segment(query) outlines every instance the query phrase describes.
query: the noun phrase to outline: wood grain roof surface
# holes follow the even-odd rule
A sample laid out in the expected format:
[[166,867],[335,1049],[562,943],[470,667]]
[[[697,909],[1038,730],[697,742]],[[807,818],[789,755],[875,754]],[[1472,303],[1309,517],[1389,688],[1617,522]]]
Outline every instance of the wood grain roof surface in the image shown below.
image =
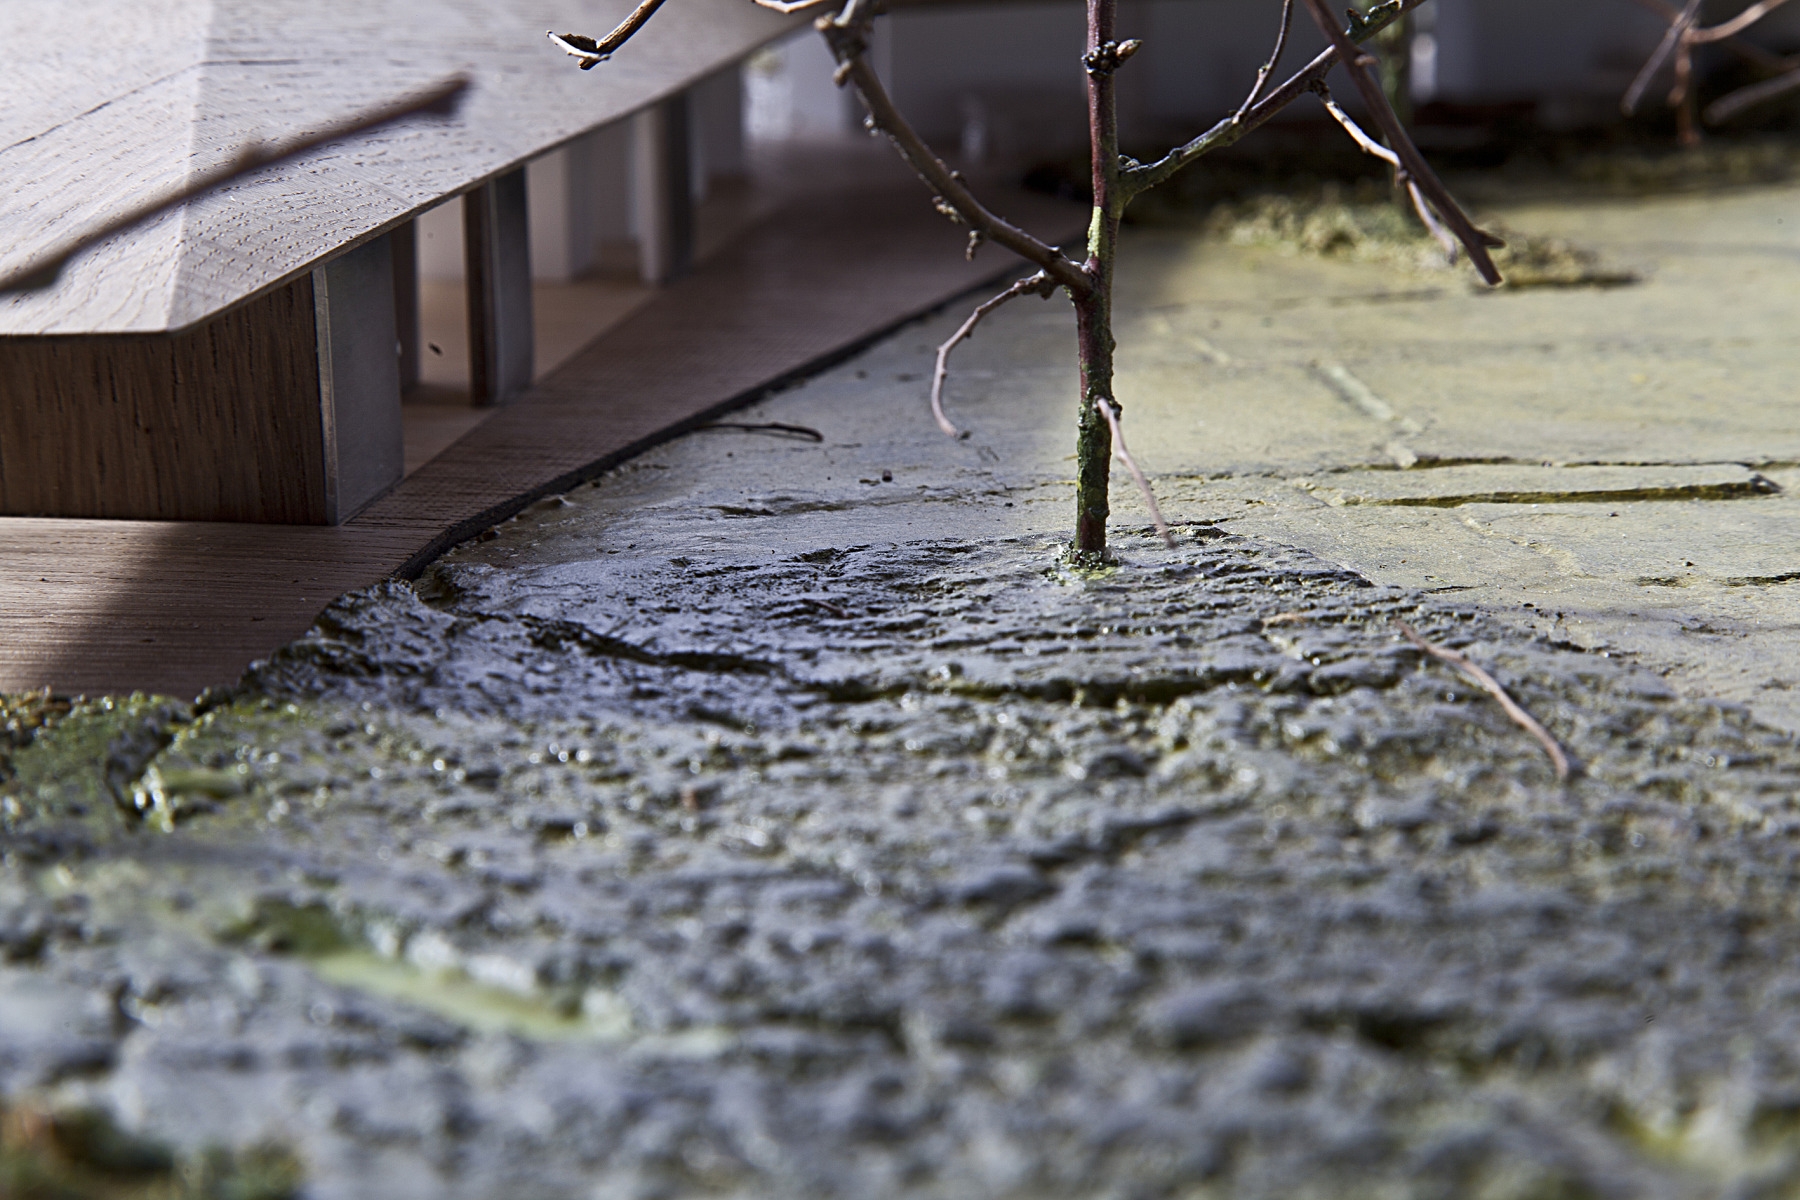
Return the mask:
[[0,274],[15,268],[44,248],[232,158],[253,138],[279,143],[463,72],[474,84],[455,119],[416,118],[251,175],[95,247],[75,260],[55,288],[0,298],[0,336],[180,331],[268,290],[421,211],[600,125],[628,115],[741,58],[801,22],[739,0],[687,0],[667,8],[618,58],[584,73],[544,36],[545,29],[602,33],[631,7],[630,0],[181,0],[8,0],[0,6],[0,42],[6,61],[0,104]]

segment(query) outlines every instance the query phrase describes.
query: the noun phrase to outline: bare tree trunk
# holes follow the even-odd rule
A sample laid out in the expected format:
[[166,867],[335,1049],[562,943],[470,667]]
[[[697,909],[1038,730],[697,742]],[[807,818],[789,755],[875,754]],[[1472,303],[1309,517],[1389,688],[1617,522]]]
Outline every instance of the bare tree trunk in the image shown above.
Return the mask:
[[[981,305],[939,348],[931,390],[932,414],[945,434],[958,435],[942,404],[950,354],[991,311],[1021,295],[1066,292],[1076,308],[1081,399],[1077,443],[1077,502],[1074,557],[1083,563],[1100,564],[1106,558],[1110,462],[1115,453],[1138,483],[1159,533],[1175,546],[1147,478],[1125,447],[1114,389],[1112,293],[1120,219],[1132,197],[1160,184],[1196,159],[1233,143],[1303,96],[1316,93],[1356,142],[1394,167],[1423,223],[1453,251],[1460,244],[1487,283],[1501,282],[1488,250],[1503,243],[1474,226],[1412,144],[1378,82],[1368,75],[1357,42],[1379,34],[1426,0],[1382,0],[1342,28],[1326,0],[1282,0],[1276,45],[1240,108],[1206,132],[1150,163],[1121,160],[1114,74],[1140,47],[1138,40],[1117,41],[1117,0],[1088,0],[1087,78],[1094,203],[1085,263],[1080,264],[984,207],[962,176],[935,154],[900,113],[867,58],[870,32],[884,0],[755,0],[783,12],[842,6],[815,22],[837,61],[836,83],[854,88],[866,107],[870,130],[885,135],[933,192],[937,209],[969,230],[969,251],[990,240],[1039,268]],[[666,0],[641,0],[631,15],[603,40],[579,34],[548,35],[586,69],[598,65],[633,36]],[[1293,14],[1303,4],[1333,44],[1298,73],[1264,95],[1287,43]],[[1335,64],[1347,69],[1391,148],[1380,147],[1332,100],[1324,78]],[[1787,0],[1759,0],[1770,7]]]
[[1110,460],[1113,452],[1110,421],[1096,407],[1103,402],[1116,413],[1119,407],[1113,394],[1114,356],[1111,297],[1121,206],[1115,73],[1121,59],[1116,39],[1116,0],[1088,0],[1088,50],[1086,58],[1093,183],[1093,209],[1085,268],[1094,286],[1076,302],[1081,395],[1077,444],[1077,505],[1074,553],[1078,559],[1098,563],[1106,554]]

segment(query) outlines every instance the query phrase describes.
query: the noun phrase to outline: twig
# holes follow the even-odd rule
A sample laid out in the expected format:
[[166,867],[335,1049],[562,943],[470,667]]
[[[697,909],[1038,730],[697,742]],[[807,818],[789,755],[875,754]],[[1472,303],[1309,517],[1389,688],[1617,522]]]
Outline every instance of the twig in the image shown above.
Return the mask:
[[1399,156],[1370,137],[1335,101],[1327,85],[1322,81],[1314,85],[1314,90],[1329,113],[1365,153],[1387,162],[1396,169],[1403,172],[1404,168]]
[[1687,0],[1686,6],[1676,14],[1658,47],[1628,88],[1621,105],[1622,110],[1627,117],[1634,114],[1654,77],[1677,51],[1681,49],[1698,16],[1703,0]]
[[1403,185],[1422,224],[1443,249],[1449,262],[1453,265],[1458,261],[1460,244],[1435,216],[1418,186],[1406,171],[1398,155],[1373,140],[1333,99],[1328,86],[1322,81],[1313,86],[1328,111],[1365,152],[1388,163],[1395,169],[1397,181]]
[[1145,499],[1156,529],[1169,549],[1174,550],[1178,546],[1164,518],[1149,482],[1129,452],[1124,441],[1118,417],[1112,404],[1104,398],[1097,398],[1094,405],[1105,418],[1110,428],[1115,454],[1133,476]]
[[1780,73],[1775,78],[1739,89],[1712,103],[1702,115],[1707,123],[1724,123],[1747,109],[1800,89],[1800,58],[1785,58],[1743,40],[1739,35],[1782,6],[1788,0],[1759,0],[1732,18],[1712,27],[1697,27],[1701,0],[1691,0],[1679,10],[1667,0],[1636,0],[1642,6],[1669,21],[1669,28],[1651,59],[1643,66],[1621,103],[1627,116],[1635,112],[1653,78],[1673,53],[1676,60],[1676,77],[1668,102],[1679,110],[1681,141],[1691,145],[1699,140],[1694,116],[1693,47],[1720,42],[1762,68]]
[[810,427],[779,422],[749,423],[714,421],[694,427],[696,431],[719,430],[728,430],[752,432],[764,432],[795,436],[821,444],[826,440],[821,432]]
[[553,31],[547,31],[547,36],[567,53],[580,59],[580,68],[585,71],[605,61],[639,31],[666,0],[642,0],[638,7],[605,37],[599,40],[580,34],[557,34]]
[[313,134],[271,146],[253,142],[245,146],[233,159],[171,192],[151,200],[28,260],[25,264],[0,279],[0,294],[41,290],[55,285],[70,260],[97,244],[137,226],[251,172],[290,160],[329,143],[342,141],[415,115],[452,116],[471,83],[467,77],[457,74],[424,92],[358,115]]
[[1755,24],[1770,13],[1784,5],[1788,0],[1761,0],[1733,18],[1718,25],[1702,29],[1694,29],[1688,36],[1690,42],[1697,44],[1706,44],[1732,38]]
[[1488,251],[1505,243],[1475,226],[1463,211],[1417,149],[1389,103],[1384,90],[1367,72],[1364,56],[1330,14],[1325,0],[1304,0],[1318,25],[1339,51],[1339,58],[1400,161],[1407,176],[1416,184],[1442,219],[1463,245],[1482,278],[1491,285],[1498,285],[1503,280]]
[[1436,217],[1418,186],[1406,171],[1398,155],[1373,140],[1333,99],[1327,85],[1321,82],[1314,87],[1328,111],[1365,152],[1390,164],[1395,170],[1397,180],[1405,189],[1417,215],[1429,233],[1443,248],[1449,262],[1454,265],[1459,258],[1460,244]]
[[1513,721],[1532,735],[1542,746],[1553,763],[1559,781],[1566,782],[1571,772],[1571,764],[1562,747],[1543,725],[1513,699],[1503,686],[1488,672],[1458,652],[1429,642],[1407,623],[1395,617],[1395,624],[1406,638],[1427,654],[1453,666],[1485,690],[1498,702]]
[[889,137],[914,171],[936,192],[940,209],[952,214],[976,234],[1007,249],[1035,265],[1078,298],[1091,294],[1094,284],[1087,272],[1056,249],[992,213],[971,193],[961,176],[935,155],[896,108],[881,81],[867,61],[869,17],[851,0],[842,15],[821,17],[816,25],[828,42],[837,62],[836,83],[853,86],[869,113],[871,127]]
[[[1341,51],[1334,43],[1274,91],[1246,111],[1236,112],[1189,142],[1174,149],[1152,164],[1127,163],[1121,174],[1121,187],[1128,199],[1157,186],[1203,156],[1232,145],[1268,121],[1309,91],[1313,83],[1324,79],[1340,59]],[[1397,0],[1356,27],[1355,41],[1364,40],[1380,32],[1426,0]]]
[[1437,219],[1415,181],[1406,176],[1405,186],[1416,213],[1424,226],[1444,251],[1448,262],[1453,265],[1458,261],[1460,244],[1453,234]]
[[1040,271],[1016,282],[1003,292],[980,305],[947,341],[938,348],[931,393],[931,409],[937,425],[947,436],[956,437],[961,433],[948,419],[942,405],[942,391],[947,377],[949,356],[957,345],[971,337],[976,327],[988,314],[1010,300],[1035,291],[1047,298],[1056,285],[1044,272]]
[[1721,123],[1729,120],[1745,110],[1800,89],[1800,67],[1776,78],[1743,88],[1717,100],[1705,110],[1705,119],[1710,123]]
[[[1707,41],[1717,41],[1749,61],[1766,69],[1780,71],[1799,65],[1763,48],[1745,40],[1734,31],[1725,34],[1721,25],[1710,30],[1694,32],[1708,34]],[[1667,0],[1634,0],[1638,5],[1670,22],[1677,20],[1681,10]]]
[[[549,30],[545,35],[571,56],[578,57],[580,69],[589,70],[605,61],[639,32],[666,0],[642,0],[638,7],[605,37],[597,40],[587,35],[570,33],[561,35]],[[789,14],[821,6],[830,0],[753,0],[760,6],[785,14]]]
[[848,619],[853,615],[850,611],[834,603],[816,597],[806,596],[801,596],[796,598],[802,603],[811,605],[829,613],[841,619]]
[[1250,93],[1234,114],[1232,120],[1234,124],[1240,122],[1248,111],[1260,98],[1264,88],[1284,53],[1291,31],[1294,0],[1283,0],[1282,15],[1277,39],[1269,58],[1259,70]]

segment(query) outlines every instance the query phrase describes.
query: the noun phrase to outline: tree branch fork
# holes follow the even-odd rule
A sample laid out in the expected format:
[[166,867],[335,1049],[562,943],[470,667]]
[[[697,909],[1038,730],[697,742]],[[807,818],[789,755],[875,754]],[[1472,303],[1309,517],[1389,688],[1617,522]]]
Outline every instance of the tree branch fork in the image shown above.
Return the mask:
[[[1681,143],[1692,147],[1700,141],[1700,117],[1711,124],[1723,123],[1751,108],[1800,90],[1800,56],[1782,57],[1740,36],[1789,0],[1757,0],[1732,17],[1710,27],[1700,24],[1705,0],[1687,0],[1679,6],[1668,0],[1635,0],[1641,6],[1669,22],[1663,38],[1626,91],[1620,107],[1627,117],[1636,114],[1648,89],[1665,67],[1672,65],[1674,79],[1666,102],[1676,110]],[[1772,78],[1740,88],[1714,101],[1702,114],[1698,114],[1693,62],[1696,48],[1720,43],[1756,66],[1772,73]]]
[[[1204,156],[1234,143],[1304,96],[1315,93],[1360,147],[1388,162],[1424,225],[1455,260],[1459,247],[1489,285],[1502,281],[1488,251],[1503,244],[1470,220],[1419,152],[1368,67],[1373,61],[1358,47],[1426,1],[1384,0],[1341,27],[1325,0],[1284,0],[1275,46],[1242,104],[1214,127],[1147,164],[1118,154],[1113,78],[1143,47],[1139,39],[1119,40],[1113,35],[1117,0],[1089,0],[1089,36],[1082,62],[1088,81],[1095,174],[1095,206],[1087,257],[1080,263],[989,209],[975,194],[965,178],[932,150],[896,106],[868,57],[873,21],[886,10],[885,0],[753,0],[761,6],[785,13],[826,9],[814,23],[833,54],[837,86],[853,88],[865,111],[868,131],[886,138],[932,192],[935,208],[969,231],[969,255],[990,241],[1036,269],[979,306],[938,349],[931,391],[933,419],[947,436],[964,436],[944,411],[944,390],[950,356],[991,312],[1021,295],[1066,292],[1079,311],[1078,325],[1100,329],[1097,338],[1083,333],[1083,442],[1093,441],[1102,474],[1113,447],[1143,489],[1160,532],[1169,536],[1147,479],[1124,448],[1118,403],[1111,391],[1110,276],[1113,238],[1129,203]],[[587,70],[604,61],[638,33],[666,0],[644,0],[604,38],[552,33],[548,36]],[[1266,90],[1287,45],[1296,4],[1308,10],[1331,44],[1274,90]],[[1348,73],[1386,142],[1384,146],[1362,131],[1331,97],[1325,78],[1340,65]],[[1084,552],[1093,514],[1078,510],[1077,551]],[[1105,509],[1102,488],[1099,549],[1103,554]],[[1761,0],[1771,7],[1786,0]]]

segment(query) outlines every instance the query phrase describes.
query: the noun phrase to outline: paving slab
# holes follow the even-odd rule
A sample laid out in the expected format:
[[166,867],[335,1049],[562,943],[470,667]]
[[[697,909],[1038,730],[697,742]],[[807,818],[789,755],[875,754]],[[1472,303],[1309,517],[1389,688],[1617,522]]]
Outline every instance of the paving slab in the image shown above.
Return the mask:
[[[1137,230],[1128,240],[1121,331],[1126,429],[1178,524],[1174,551],[1152,537],[1128,483],[1115,488],[1117,565],[1079,572],[1062,561],[1075,407],[1070,313],[1062,301],[1011,305],[960,352],[949,402],[968,439],[943,439],[924,406],[933,349],[963,315],[946,310],[710,429],[659,445],[566,494],[549,496],[424,570],[340,597],[308,633],[198,708],[143,698],[9,718],[0,908],[1,1098],[39,1112],[90,1105],[179,1154],[274,1142],[305,1167],[307,1196],[778,1197],[1670,1197],[1783,1195],[1799,1182],[1800,749],[1781,724],[1793,663],[1791,489],[1783,415],[1754,400],[1782,386],[1780,331],[1739,332],[1730,266],[1644,254],[1638,289],[1474,295],[1460,282]],[[1578,760],[1568,783],[1484,691],[1404,640],[1400,620],[1488,667]],[[1747,221],[1793,192],[1710,197]],[[1641,205],[1655,231],[1676,223],[1667,206]]]

